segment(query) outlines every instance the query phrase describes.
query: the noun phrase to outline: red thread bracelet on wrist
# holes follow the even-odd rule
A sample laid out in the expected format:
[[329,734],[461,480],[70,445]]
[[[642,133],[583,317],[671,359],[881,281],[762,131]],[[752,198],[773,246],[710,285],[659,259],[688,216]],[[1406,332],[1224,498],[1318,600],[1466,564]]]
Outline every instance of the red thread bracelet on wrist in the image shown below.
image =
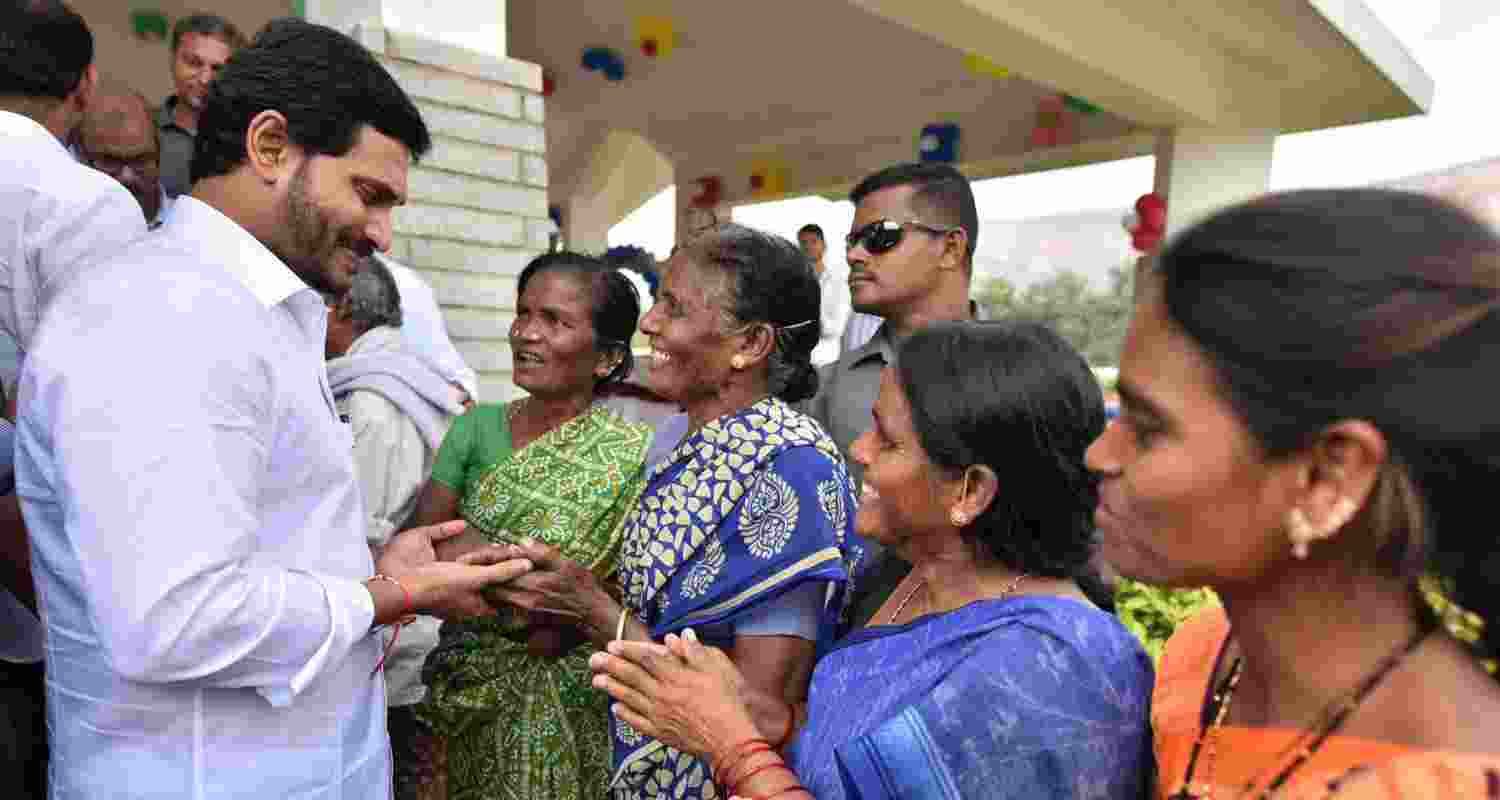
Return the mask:
[[390,642],[385,645],[380,658],[371,673],[372,677],[381,671],[399,639],[400,632],[402,627],[416,620],[412,612],[412,598],[410,593],[403,584],[395,578],[383,573],[377,573],[366,580],[367,584],[373,581],[382,581],[392,583],[402,592],[404,601],[402,612],[396,621],[392,625],[393,636]]
[[[768,768],[778,766],[785,768],[785,761],[773,751],[764,751],[774,759],[770,762],[765,762],[757,767],[748,766],[751,759],[750,755],[738,763],[726,773],[724,786],[726,790],[731,790],[744,783],[750,775],[756,774]],[[741,772],[746,769],[749,772]],[[735,793],[730,791],[729,795]]]
[[[711,776],[720,786],[726,782],[720,776],[726,776],[729,771],[729,767],[734,766],[755,753],[772,749],[769,743],[759,737],[745,740],[731,747],[714,758],[711,763]],[[739,752],[746,749],[744,753]]]

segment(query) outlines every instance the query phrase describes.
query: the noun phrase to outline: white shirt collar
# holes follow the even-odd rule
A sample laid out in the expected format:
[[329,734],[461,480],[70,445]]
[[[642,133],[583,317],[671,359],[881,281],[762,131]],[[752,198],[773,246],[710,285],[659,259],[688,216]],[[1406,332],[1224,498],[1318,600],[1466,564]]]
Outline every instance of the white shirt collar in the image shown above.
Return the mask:
[[213,247],[234,247],[237,251],[233,258],[221,259],[236,277],[267,307],[278,305],[298,292],[312,290],[277,257],[249,232],[217,209],[189,195],[181,195],[174,202],[171,215],[161,230],[165,232],[175,232],[179,238]]

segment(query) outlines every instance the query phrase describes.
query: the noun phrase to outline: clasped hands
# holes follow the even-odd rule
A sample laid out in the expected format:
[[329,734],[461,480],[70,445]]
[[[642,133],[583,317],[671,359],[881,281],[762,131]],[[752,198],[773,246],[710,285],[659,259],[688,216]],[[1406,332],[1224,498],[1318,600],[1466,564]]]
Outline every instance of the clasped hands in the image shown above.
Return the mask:
[[409,529],[392,538],[384,548],[376,564],[377,572],[394,579],[407,595],[399,600],[404,607],[394,614],[388,610],[384,614],[377,594],[377,622],[388,622],[406,612],[412,611],[448,619],[457,619],[494,613],[496,609],[485,597],[485,590],[514,580],[532,570],[534,564],[501,545],[484,545],[470,548],[453,560],[439,560],[437,549],[441,543],[456,538],[465,531],[466,525],[461,519],[430,526]]
[[542,542],[526,539],[514,544],[491,544],[472,533],[445,541],[437,548],[438,558],[461,561],[484,552],[504,561],[528,563],[529,569],[513,578],[484,588],[482,595],[492,609],[510,608],[525,616],[527,624],[525,633],[528,652],[537,657],[556,658],[570,651],[584,641],[599,637],[603,630],[612,628],[619,607],[590,570],[563,556],[557,549]]

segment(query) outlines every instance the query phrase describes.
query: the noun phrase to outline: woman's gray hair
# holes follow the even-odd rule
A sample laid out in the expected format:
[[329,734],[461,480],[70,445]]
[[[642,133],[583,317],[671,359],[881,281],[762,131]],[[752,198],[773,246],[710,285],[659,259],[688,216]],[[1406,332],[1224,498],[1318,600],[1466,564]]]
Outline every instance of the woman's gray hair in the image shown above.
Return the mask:
[[402,323],[401,298],[395,279],[389,269],[375,256],[366,258],[360,268],[353,276],[350,288],[346,291],[340,304],[342,310],[361,333],[382,326],[400,327]]
[[729,222],[702,231],[684,245],[684,250],[696,264],[716,269],[723,277],[723,283],[708,292],[722,306],[725,331],[763,322],[773,329],[776,343],[767,360],[767,379],[771,394],[787,402],[798,402],[817,394],[818,373],[811,363],[811,352],[820,339],[821,288],[811,263],[795,244],[781,237]]

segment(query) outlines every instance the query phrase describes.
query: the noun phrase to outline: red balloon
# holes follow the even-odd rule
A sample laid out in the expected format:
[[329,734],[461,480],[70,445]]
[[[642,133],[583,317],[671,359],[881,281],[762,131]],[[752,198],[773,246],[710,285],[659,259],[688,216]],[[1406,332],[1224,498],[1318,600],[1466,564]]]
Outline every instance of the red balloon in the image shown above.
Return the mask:
[[1156,231],[1163,231],[1166,226],[1166,210],[1164,206],[1152,206],[1139,213],[1141,225],[1148,229]]
[[1153,192],[1142,195],[1136,202],[1135,209],[1145,220],[1148,214],[1157,213],[1165,214],[1166,208],[1166,201],[1159,195]]

